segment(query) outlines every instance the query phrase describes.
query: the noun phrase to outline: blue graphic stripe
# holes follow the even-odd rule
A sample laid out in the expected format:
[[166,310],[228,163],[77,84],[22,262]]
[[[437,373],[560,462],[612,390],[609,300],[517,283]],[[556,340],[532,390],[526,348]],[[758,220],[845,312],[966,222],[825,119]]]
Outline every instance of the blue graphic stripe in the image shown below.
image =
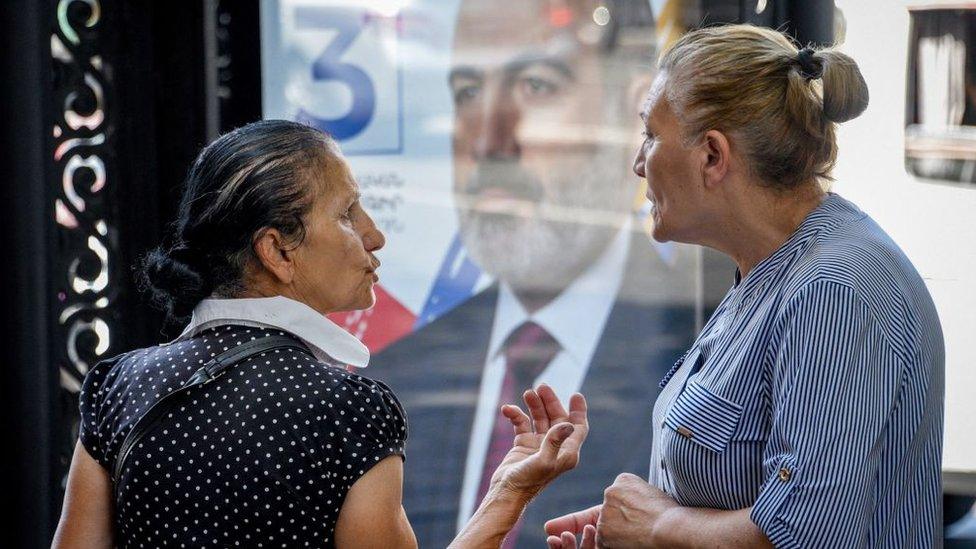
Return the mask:
[[415,330],[429,323],[464,302],[474,294],[477,283],[482,273],[479,267],[471,260],[466,251],[461,240],[460,235],[456,235],[442,263],[427,299],[414,326]]

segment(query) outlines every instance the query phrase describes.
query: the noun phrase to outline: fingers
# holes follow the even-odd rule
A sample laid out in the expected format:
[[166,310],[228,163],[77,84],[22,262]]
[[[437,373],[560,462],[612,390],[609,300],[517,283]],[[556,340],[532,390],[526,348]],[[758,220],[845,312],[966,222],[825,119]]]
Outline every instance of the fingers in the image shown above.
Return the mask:
[[550,417],[547,412],[544,404],[538,393],[534,390],[528,390],[523,393],[523,399],[530,413],[536,433],[546,433],[551,426]]
[[[562,536],[548,536],[546,541],[548,549],[576,549],[575,537],[566,531]],[[569,541],[570,537],[573,541]],[[566,537],[568,534],[569,538]]]
[[542,384],[535,390],[542,401],[548,418],[551,424],[560,423],[569,420],[569,415],[564,408],[554,390],[546,384]]
[[[562,532],[560,536],[551,535],[547,537],[547,544],[549,549],[577,549],[576,536],[570,532]],[[579,549],[596,549],[596,527],[592,525],[586,525],[583,530],[583,534],[581,542]]]
[[546,434],[539,451],[539,457],[545,462],[554,463],[558,455],[560,447],[573,433],[576,427],[571,424],[564,422],[551,427]]
[[576,393],[570,398],[570,406],[569,421],[575,425],[576,429],[571,438],[563,447],[566,452],[574,453],[579,451],[588,434],[587,404],[583,395]]
[[576,425],[588,426],[587,421],[587,404],[585,398],[579,393],[574,393],[570,399],[570,412],[566,411],[554,390],[546,384],[541,384],[534,390],[528,390],[523,393],[523,399],[530,414],[535,433],[546,433],[552,425],[563,422],[568,421]]
[[628,472],[617,474],[613,486],[618,486],[622,485],[627,486],[637,486],[644,487],[648,485],[647,480]]
[[530,419],[518,406],[510,405],[504,405],[501,410],[503,415],[510,420],[514,428],[515,434],[516,436],[521,434],[532,433],[532,423]]
[[558,536],[563,532],[570,532],[574,534],[582,533],[587,525],[595,526],[600,515],[602,505],[597,505],[587,509],[566,515],[547,521],[544,528],[547,534],[554,536]]
[[[587,405],[583,396],[576,392],[570,399],[570,411],[568,415],[550,386],[543,384],[536,390],[528,390],[522,395],[531,416],[531,418],[516,405],[502,405],[501,410],[502,414],[512,422],[516,435],[532,433],[534,428],[536,433],[546,433],[552,425],[568,420],[576,426],[588,427],[587,418]],[[577,428],[577,437],[585,437],[585,432],[580,433]]]
[[596,549],[596,536],[597,530],[595,526],[589,524],[584,527],[582,539],[580,546],[580,549]]
[[579,393],[574,393],[570,399],[570,404],[569,421],[575,425],[588,425],[587,407],[587,403],[583,395]]

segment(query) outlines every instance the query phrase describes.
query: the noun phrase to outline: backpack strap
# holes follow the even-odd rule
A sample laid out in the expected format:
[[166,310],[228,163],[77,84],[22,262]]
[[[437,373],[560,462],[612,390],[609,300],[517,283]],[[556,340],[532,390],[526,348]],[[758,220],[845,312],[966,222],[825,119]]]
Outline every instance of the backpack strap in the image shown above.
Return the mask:
[[124,440],[115,461],[112,473],[114,484],[118,487],[124,465],[132,449],[173,406],[178,398],[192,388],[204,385],[219,377],[235,364],[248,358],[272,350],[284,348],[294,348],[312,354],[307,348],[295,338],[281,335],[273,335],[249,341],[223,352],[202,365],[183,385],[162,397],[151,406],[135,423]]

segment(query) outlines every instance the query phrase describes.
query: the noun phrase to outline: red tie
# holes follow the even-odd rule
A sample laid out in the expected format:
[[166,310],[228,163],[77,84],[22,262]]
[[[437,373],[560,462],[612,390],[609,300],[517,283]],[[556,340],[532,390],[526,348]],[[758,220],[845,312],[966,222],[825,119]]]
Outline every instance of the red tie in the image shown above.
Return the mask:
[[[505,341],[502,348],[506,363],[506,369],[496,410],[505,404],[514,404],[521,405],[521,396],[524,391],[532,387],[533,382],[560,350],[560,345],[546,330],[534,322],[527,321],[514,330]],[[479,488],[476,504],[481,502],[487,492],[492,474],[513,446],[514,431],[510,421],[499,411],[496,416]],[[521,519],[505,539],[502,549],[508,549],[514,547],[521,524]]]

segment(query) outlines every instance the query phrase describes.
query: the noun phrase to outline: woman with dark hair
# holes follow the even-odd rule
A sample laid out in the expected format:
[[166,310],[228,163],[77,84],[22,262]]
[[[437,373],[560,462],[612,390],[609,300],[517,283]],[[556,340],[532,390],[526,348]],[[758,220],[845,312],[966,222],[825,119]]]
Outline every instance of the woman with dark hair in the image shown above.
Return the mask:
[[738,265],[733,285],[684,358],[666,375],[652,415],[653,442],[648,480],[624,473],[605,491],[602,505],[548,522],[551,549],[576,547],[575,533],[583,533],[582,547],[931,547],[940,546],[944,349],[938,314],[922,279],[904,253],[872,219],[852,203],[826,189],[836,157],[835,125],[857,117],[868,105],[868,89],[855,61],[836,49],[798,48],[780,32],[744,24],[697,29],[685,35],[663,54],[643,110],[645,138],[633,165],[636,175],[647,180],[656,240],[707,245],[730,256]]
[[[335,142],[317,130],[287,121],[263,121],[229,132],[204,149],[190,171],[170,244],[147,255],[141,273],[143,284],[172,321],[191,319],[182,334],[170,343],[132,351],[95,365],[86,377],[80,399],[82,425],[69,476],[61,521],[54,539],[55,547],[263,546],[416,547],[416,541],[401,504],[402,464],[407,428],[405,415],[390,388],[346,369],[366,366],[369,351],[356,339],[325,318],[328,313],[371,307],[384,237],[360,205],[358,187]],[[556,476],[575,466],[587,430],[585,400],[574,394],[567,413],[550,388],[544,386],[523,395],[531,417],[514,405],[501,411],[513,424],[514,446],[493,476],[489,493],[455,542],[458,547],[498,547],[528,501]]]

